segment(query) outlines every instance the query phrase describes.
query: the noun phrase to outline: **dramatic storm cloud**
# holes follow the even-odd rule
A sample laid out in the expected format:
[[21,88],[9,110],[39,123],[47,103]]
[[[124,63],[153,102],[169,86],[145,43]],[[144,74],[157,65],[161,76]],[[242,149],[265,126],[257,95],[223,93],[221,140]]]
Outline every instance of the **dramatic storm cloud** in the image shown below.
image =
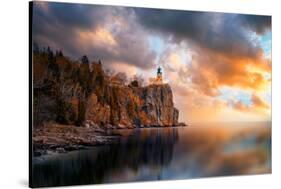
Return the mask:
[[253,45],[247,33],[246,29],[249,28],[253,31],[260,34],[270,29],[271,25],[271,18],[266,16],[240,15],[234,14],[216,13],[176,11],[171,10],[147,9],[135,9],[138,16],[138,20],[142,25],[150,30],[168,35],[174,42],[184,41],[184,40],[193,44],[209,50],[224,53],[228,53],[228,55],[233,56],[254,57],[258,55],[259,48]]
[[47,45],[57,49],[62,49],[68,55],[73,58],[78,58],[85,54],[87,54],[91,59],[98,58],[109,64],[114,62],[120,64],[131,64],[144,69],[153,67],[155,58],[154,52],[148,51],[149,45],[143,34],[135,23],[133,12],[126,8],[105,6],[95,6],[78,4],[56,3],[34,2],[34,12],[33,29],[34,41],[42,45]]
[[147,80],[154,75],[158,65],[162,66],[165,82],[169,83],[173,90],[176,107],[180,110],[180,119],[187,122],[194,121],[214,120],[231,120],[235,117],[241,120],[269,120],[271,112],[271,16],[233,14],[208,12],[182,11],[106,6],[58,3],[34,2],[33,40],[42,46],[49,46],[55,49],[60,49],[68,56],[75,60],[86,54],[92,60],[101,59],[105,68],[113,69],[118,72],[124,72],[130,76],[137,74],[141,75]]

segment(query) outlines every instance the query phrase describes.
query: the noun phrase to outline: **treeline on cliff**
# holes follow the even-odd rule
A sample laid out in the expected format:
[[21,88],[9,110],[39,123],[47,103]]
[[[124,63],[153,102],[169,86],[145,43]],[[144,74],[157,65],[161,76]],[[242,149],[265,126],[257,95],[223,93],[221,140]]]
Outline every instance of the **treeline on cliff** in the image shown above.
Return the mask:
[[85,55],[78,61],[74,61],[64,55],[62,51],[54,51],[48,47],[46,48],[40,48],[34,44],[33,53],[32,65],[33,71],[33,123],[34,127],[38,127],[50,122],[56,122],[61,124],[70,125],[85,126],[89,127],[94,126],[112,128],[132,128],[146,126],[170,126],[178,124],[178,110],[174,108],[172,90],[168,84],[158,85],[140,86],[140,81],[136,80],[132,80],[129,84],[122,82],[122,77],[116,77],[104,72],[102,68],[101,60],[90,62]]

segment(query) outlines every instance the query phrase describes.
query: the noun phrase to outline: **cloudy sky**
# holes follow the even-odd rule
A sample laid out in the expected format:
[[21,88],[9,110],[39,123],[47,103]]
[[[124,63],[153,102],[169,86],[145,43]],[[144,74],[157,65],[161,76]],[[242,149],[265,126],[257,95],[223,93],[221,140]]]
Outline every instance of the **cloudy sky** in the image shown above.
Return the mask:
[[92,60],[101,59],[103,66],[107,69],[111,69],[117,72],[125,72],[128,76],[141,75],[147,79],[155,75],[157,66],[162,66],[164,80],[171,85],[173,91],[175,105],[180,111],[180,120],[188,122],[217,121],[271,121],[271,17],[265,16],[218,13],[135,8],[59,3],[35,2],[33,12],[33,40],[41,46],[49,46],[53,49],[60,49],[72,59],[76,60],[85,54]]

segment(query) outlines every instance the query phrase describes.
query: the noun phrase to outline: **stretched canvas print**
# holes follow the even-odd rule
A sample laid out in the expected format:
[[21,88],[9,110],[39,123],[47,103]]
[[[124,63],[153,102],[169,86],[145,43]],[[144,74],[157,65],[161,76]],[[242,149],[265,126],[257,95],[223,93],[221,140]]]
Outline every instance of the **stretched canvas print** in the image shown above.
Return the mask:
[[30,103],[30,117],[30,187],[41,187],[146,181],[188,179],[194,178],[271,173],[271,16],[241,14],[112,6],[34,1],[30,3]]

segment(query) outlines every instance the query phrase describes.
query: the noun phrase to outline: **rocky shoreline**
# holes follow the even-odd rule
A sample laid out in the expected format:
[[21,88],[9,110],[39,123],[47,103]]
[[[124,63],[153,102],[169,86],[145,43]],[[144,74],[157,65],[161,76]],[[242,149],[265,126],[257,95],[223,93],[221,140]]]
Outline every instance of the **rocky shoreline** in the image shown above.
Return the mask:
[[152,124],[146,125],[142,124],[136,125],[135,124],[129,125],[120,124],[120,123],[116,125],[108,124],[104,124],[102,127],[95,123],[90,120],[86,120],[84,124],[84,127],[88,128],[92,128],[97,130],[101,130],[101,128],[106,129],[104,130],[119,129],[127,129],[144,128],[155,128],[160,127],[158,128],[167,127],[174,127],[183,126],[187,126],[187,124],[183,122],[178,123],[173,125],[162,125]]
[[113,143],[118,141],[120,137],[119,135],[110,133],[107,131],[102,129],[94,128],[79,127],[71,125],[52,124],[45,127],[33,129],[33,156],[39,156],[52,154],[57,153],[64,153],[70,151],[83,149],[88,148],[93,146],[109,144]]
[[[119,126],[121,125],[113,126],[108,126],[103,129],[95,125],[86,124],[82,127],[78,127],[73,125],[65,125],[54,123],[41,128],[37,128],[33,130],[33,156],[36,157],[45,155],[49,155],[61,153],[65,153],[76,150],[86,149],[95,146],[111,144],[119,142],[121,135],[113,131],[123,129],[135,129],[135,126]],[[172,126],[164,126],[150,125],[148,126],[142,125],[136,128],[159,128],[170,127]],[[171,127],[177,127],[187,126],[186,124],[182,123]]]

